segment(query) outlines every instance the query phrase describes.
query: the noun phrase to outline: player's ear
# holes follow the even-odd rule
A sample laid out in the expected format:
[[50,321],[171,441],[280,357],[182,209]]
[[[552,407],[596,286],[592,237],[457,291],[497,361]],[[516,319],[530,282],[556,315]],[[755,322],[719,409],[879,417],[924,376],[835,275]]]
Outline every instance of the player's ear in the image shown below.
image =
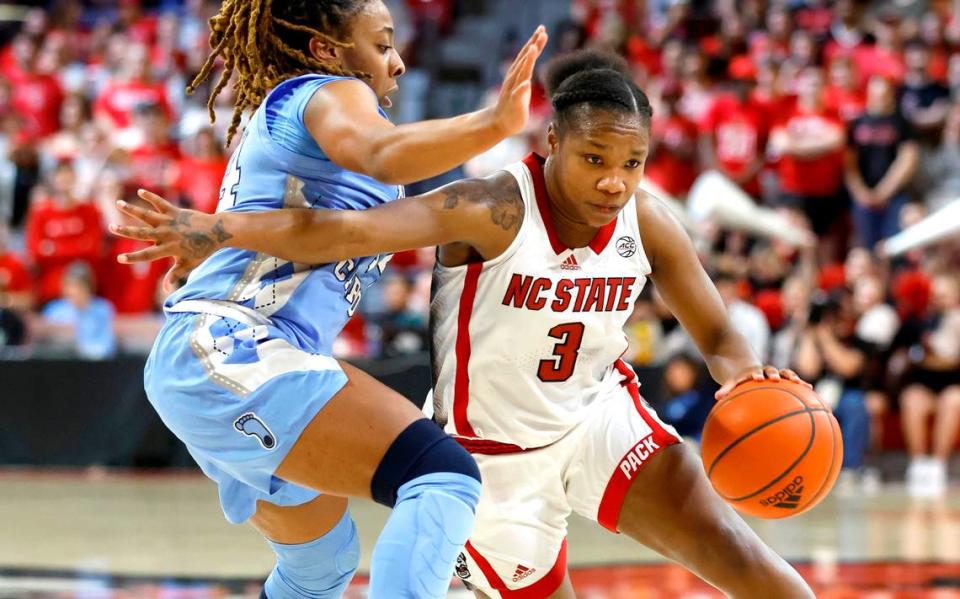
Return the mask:
[[309,42],[309,49],[311,54],[318,60],[325,63],[341,63],[341,57],[342,48],[332,43],[328,40],[315,35]]
[[548,128],[547,135],[547,141],[550,152],[550,154],[558,154],[559,137],[557,133],[556,124],[552,121]]

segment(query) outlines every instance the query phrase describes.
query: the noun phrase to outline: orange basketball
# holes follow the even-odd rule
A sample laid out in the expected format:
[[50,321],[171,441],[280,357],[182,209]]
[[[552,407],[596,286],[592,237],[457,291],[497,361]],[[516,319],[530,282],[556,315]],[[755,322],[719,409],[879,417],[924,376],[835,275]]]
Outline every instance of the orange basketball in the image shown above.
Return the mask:
[[792,381],[748,381],[736,387],[732,393],[715,405],[707,419],[702,437],[702,456],[706,472],[716,492],[740,512],[766,519],[784,518],[801,513],[811,508],[827,495],[838,477],[843,455],[842,441],[838,422],[813,390]]

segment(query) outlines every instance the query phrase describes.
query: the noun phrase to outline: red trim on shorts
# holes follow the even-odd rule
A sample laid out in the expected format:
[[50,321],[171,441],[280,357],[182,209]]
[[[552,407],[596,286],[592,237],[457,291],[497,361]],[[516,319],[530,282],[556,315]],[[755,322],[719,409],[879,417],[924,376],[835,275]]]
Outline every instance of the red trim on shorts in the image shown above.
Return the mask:
[[[535,153],[530,153],[523,161],[531,174],[534,186],[538,209],[545,227],[553,251],[558,255],[569,249],[567,245],[559,239],[549,207],[549,196],[546,189],[543,167],[545,159]],[[599,229],[589,244],[590,248],[597,254],[601,253],[609,243],[615,231],[619,217],[619,213],[614,219]]]
[[[652,440],[659,448],[654,453],[665,447],[679,442],[678,438],[663,427],[650,413],[639,393],[639,385],[633,380],[624,383],[633,400],[634,405],[640,415],[653,432],[639,441],[625,454],[614,471],[606,487],[598,509],[597,521],[605,528],[615,533],[619,532],[617,526],[620,514],[625,497],[637,472],[647,463],[652,454],[647,458],[629,478],[619,467],[637,447],[643,444],[645,440],[652,436]],[[617,368],[621,373],[626,374],[622,368],[618,359]],[[623,364],[632,373],[634,372],[627,365]]]
[[453,439],[471,454],[488,455],[513,454],[532,450],[540,448],[525,448],[512,444],[492,440],[482,439],[470,439],[455,436]]
[[503,599],[541,599],[550,595],[557,591],[562,584],[566,574],[567,566],[567,540],[564,538],[555,563],[544,577],[527,587],[516,589],[509,589],[490,564],[468,541],[464,547],[480,568],[490,587],[498,591]]
[[453,409],[454,423],[457,434],[469,437],[477,436],[468,420],[467,413],[469,398],[469,361],[471,353],[471,348],[469,326],[477,290],[478,280],[483,267],[482,263],[473,263],[468,266],[459,302],[458,327],[455,345],[457,360],[455,379]]

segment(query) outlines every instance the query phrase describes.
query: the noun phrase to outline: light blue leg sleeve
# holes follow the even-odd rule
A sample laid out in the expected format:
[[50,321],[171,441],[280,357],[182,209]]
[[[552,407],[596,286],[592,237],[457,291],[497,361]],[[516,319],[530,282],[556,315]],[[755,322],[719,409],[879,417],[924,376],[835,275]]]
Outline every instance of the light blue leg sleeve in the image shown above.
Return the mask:
[[463,474],[444,472],[424,475],[410,481],[399,488],[396,503],[373,551],[370,587],[370,599],[435,599],[445,597],[450,584],[456,558],[472,532],[481,486],[477,479]]
[[309,543],[290,545],[267,541],[277,555],[277,563],[264,585],[264,596],[268,599],[338,599],[349,584],[359,564],[360,552],[356,528],[348,511],[336,526],[325,535]]

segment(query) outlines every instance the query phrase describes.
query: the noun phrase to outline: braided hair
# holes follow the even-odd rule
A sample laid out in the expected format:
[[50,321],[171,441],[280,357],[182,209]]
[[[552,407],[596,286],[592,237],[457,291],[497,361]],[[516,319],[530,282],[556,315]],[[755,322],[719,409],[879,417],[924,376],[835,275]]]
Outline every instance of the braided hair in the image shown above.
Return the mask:
[[597,108],[638,116],[645,128],[649,128],[652,115],[652,107],[647,97],[631,78],[626,62],[620,56],[593,50],[587,50],[565,54],[553,59],[547,66],[544,82],[555,113],[554,121],[560,132],[582,119],[584,110]]
[[227,145],[237,131],[243,111],[258,107],[270,90],[284,80],[314,72],[370,79],[370,74],[344,69],[334,64],[319,60],[310,53],[309,44],[312,37],[318,37],[338,47],[352,47],[352,43],[344,39],[351,19],[371,0],[223,0],[219,12],[210,19],[212,50],[196,76],[186,89],[191,95],[209,76],[219,57],[223,59],[224,67],[209,97],[207,104],[211,122],[215,121],[215,99],[227,84],[233,74],[237,74],[235,89],[236,96],[232,121],[227,134]]

